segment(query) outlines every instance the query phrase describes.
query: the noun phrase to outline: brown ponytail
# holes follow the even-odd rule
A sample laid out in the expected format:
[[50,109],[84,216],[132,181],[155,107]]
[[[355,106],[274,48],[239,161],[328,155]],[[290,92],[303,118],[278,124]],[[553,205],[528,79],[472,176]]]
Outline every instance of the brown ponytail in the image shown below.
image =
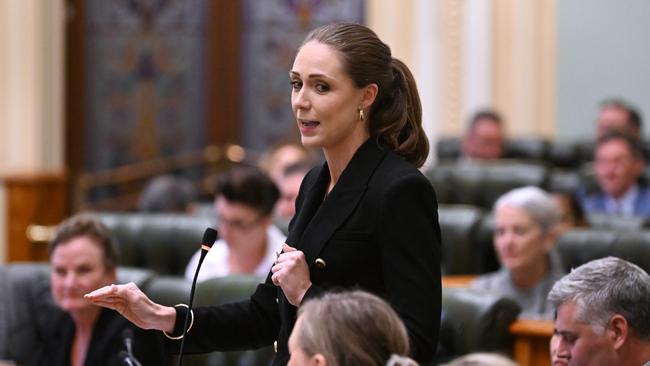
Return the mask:
[[429,146],[427,138],[422,126],[422,108],[415,80],[407,66],[398,59],[393,58],[391,64],[394,76],[393,81],[381,100],[375,102],[371,108],[370,116],[374,117],[370,120],[370,131],[380,137],[393,147],[394,151],[403,156],[408,161],[419,167],[425,162],[429,151]]
[[390,48],[380,40],[374,32],[365,26],[354,23],[336,23],[326,25],[316,29],[308,35],[303,44],[314,41],[326,44],[340,52],[344,67],[356,86],[360,88],[373,83],[379,87],[379,92],[370,109],[368,118],[370,135],[384,141],[397,153],[419,168],[428,157],[429,147],[427,138],[422,126],[422,108],[415,81],[408,67],[402,62],[392,57]]

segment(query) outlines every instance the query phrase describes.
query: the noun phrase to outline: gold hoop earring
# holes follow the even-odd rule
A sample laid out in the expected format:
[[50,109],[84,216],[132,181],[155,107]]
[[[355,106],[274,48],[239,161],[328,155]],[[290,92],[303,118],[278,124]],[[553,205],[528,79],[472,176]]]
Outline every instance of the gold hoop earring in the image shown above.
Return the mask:
[[360,121],[364,121],[365,117],[363,109],[359,109],[359,119]]

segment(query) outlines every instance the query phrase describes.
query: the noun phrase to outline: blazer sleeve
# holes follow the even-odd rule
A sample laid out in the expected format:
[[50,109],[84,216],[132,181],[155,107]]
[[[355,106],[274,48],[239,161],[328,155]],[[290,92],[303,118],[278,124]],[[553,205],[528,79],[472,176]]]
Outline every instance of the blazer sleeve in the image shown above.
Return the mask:
[[[265,283],[259,284],[254,293],[249,300],[216,306],[199,307],[193,310],[194,320],[192,328],[187,335],[184,352],[193,353],[202,353],[212,351],[220,351],[239,350],[257,348],[270,344],[277,338],[280,325],[280,318],[277,300],[277,288],[271,283],[269,275]],[[174,334],[180,334],[187,310],[183,307],[177,307],[176,321]],[[177,354],[181,341],[166,339],[166,347]]]
[[386,298],[400,316],[408,331],[411,344],[411,355],[420,362],[427,363],[431,361],[437,348],[441,308],[441,279],[440,264],[441,240],[438,219],[436,197],[432,186],[422,175],[413,174],[397,178],[386,189],[382,202],[375,240],[380,244],[384,282],[386,287]]

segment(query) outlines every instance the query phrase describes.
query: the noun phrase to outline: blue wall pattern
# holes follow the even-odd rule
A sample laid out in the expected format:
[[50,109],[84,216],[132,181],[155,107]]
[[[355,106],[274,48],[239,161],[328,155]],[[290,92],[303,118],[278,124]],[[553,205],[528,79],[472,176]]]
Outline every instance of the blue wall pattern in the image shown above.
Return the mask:
[[[85,19],[85,101],[85,169],[90,172],[113,168],[129,163],[201,149],[207,142],[206,84],[209,66],[206,61],[207,28],[210,0],[87,0]],[[242,145],[261,151],[279,140],[297,138],[298,134],[290,109],[290,87],[288,75],[297,47],[310,30],[320,25],[337,21],[363,22],[364,0],[228,0],[242,2],[241,57],[242,94],[240,98]]]
[[86,86],[85,130],[86,170],[93,171],[116,167],[128,163],[200,149],[205,143],[205,89],[203,83],[206,74],[205,55],[206,0],[171,1],[167,0],[88,0],[86,6],[85,80]]

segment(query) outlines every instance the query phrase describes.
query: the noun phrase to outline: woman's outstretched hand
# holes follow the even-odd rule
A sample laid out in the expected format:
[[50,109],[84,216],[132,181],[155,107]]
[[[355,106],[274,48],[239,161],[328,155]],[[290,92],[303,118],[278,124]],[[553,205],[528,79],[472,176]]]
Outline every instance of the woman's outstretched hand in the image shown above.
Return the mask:
[[103,287],[85,295],[84,298],[97,305],[115,310],[127,319],[139,327],[145,329],[156,329],[171,333],[175,325],[176,313],[174,308],[161,305],[156,303],[151,300],[133,283],[129,283],[122,285],[111,285]]
[[277,260],[271,270],[273,274],[271,279],[275,285],[281,287],[288,301],[295,306],[299,306],[306,292],[312,285],[310,279],[309,269],[303,252],[296,249],[284,243],[282,252],[278,256]]

